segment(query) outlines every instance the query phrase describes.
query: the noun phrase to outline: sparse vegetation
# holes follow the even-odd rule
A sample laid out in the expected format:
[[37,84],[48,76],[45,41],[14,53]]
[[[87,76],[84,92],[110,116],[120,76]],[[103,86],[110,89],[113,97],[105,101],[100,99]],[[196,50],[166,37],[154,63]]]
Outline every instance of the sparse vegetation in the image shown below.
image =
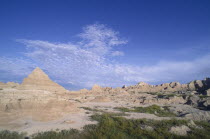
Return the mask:
[[24,138],[26,134],[24,133],[20,133],[6,130],[2,131],[0,131],[0,139],[24,139]]
[[77,99],[74,100],[78,102],[81,103],[81,101]]
[[0,90],[3,90],[1,87]]
[[[102,110],[89,108],[90,107],[79,107],[82,108],[86,110],[96,112],[100,112],[105,114],[109,114],[113,116],[124,116],[129,115],[124,113],[125,112],[121,113],[123,112],[119,113],[107,112],[106,112]],[[87,114],[89,114],[88,112]]]
[[69,129],[71,130],[62,130],[59,132],[53,131],[43,132],[32,135],[32,138],[35,139],[79,139],[82,135],[83,134],[79,131],[74,129]]
[[195,124],[200,128],[192,128],[192,131],[191,136],[195,137],[194,138],[198,137],[204,139],[209,139],[210,137],[210,131],[209,133],[210,129],[210,123],[205,121],[196,121]]
[[177,96],[174,94],[158,94],[158,96],[157,94],[158,98],[162,98],[169,99],[171,97]]
[[94,109],[87,107],[79,107],[89,111],[98,112],[103,112],[103,110],[95,109]]
[[210,97],[210,96],[203,95],[199,95],[200,98],[203,99],[201,98],[206,98]]
[[172,94],[173,93],[167,94],[159,92],[145,92],[148,94],[157,96],[158,98],[162,98],[169,99],[170,97],[179,96],[181,95],[179,95],[174,93]]
[[115,108],[123,112],[134,112],[145,113],[154,114],[158,116],[165,117],[171,117],[176,116],[174,113],[170,112],[167,106],[165,106],[161,108],[160,106],[156,105],[150,105],[152,106],[144,107],[135,107],[132,109],[127,108],[123,107],[117,107]]
[[153,95],[157,95],[162,93],[159,92],[145,92],[148,94]]
[[[182,139],[195,138],[193,139],[199,138],[206,139],[210,137],[210,123],[206,122],[196,122],[197,125],[203,128],[194,128],[190,127],[192,131],[186,136],[181,136],[175,135],[169,132],[169,129],[174,126],[187,125],[189,121],[185,120],[179,120],[175,119],[158,121],[159,120],[154,120],[138,119],[136,120],[132,119],[128,119],[121,117],[116,117],[116,115],[112,113],[105,113],[103,114],[96,114],[91,116],[92,120],[98,121],[98,125],[88,125],[84,127],[84,130],[80,131],[74,129],[57,131],[53,131],[43,132],[32,135],[32,139],[120,139],[124,138],[135,139],[139,138],[154,139],[161,139],[170,138],[177,139],[184,138]],[[15,132],[4,131],[0,133],[0,139],[14,139],[12,138],[18,139],[22,139],[24,136]],[[143,127],[146,125],[152,127],[152,130],[148,130]]]

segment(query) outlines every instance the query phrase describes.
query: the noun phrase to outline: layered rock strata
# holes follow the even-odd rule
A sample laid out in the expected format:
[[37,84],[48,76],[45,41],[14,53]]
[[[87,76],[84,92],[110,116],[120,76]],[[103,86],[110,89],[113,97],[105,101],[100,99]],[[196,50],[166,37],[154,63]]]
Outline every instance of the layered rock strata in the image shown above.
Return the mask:
[[29,76],[28,74],[28,77],[24,79],[22,83],[18,89],[25,90],[44,90],[56,92],[64,92],[67,90],[58,84],[54,82],[49,78],[47,74],[44,73],[41,69],[37,67]]

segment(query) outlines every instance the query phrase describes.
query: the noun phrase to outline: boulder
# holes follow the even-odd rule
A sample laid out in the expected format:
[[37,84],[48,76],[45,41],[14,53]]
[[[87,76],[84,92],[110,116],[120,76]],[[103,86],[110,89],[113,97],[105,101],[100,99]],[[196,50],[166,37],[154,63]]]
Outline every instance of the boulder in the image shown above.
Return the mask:
[[136,85],[141,86],[149,86],[149,84],[144,82],[140,82]]
[[205,87],[205,89],[209,89],[210,87],[210,78],[205,78],[203,81],[203,83]]
[[209,110],[210,108],[210,98],[208,98],[203,102],[203,106],[207,109]]
[[124,85],[122,87],[123,89],[127,87],[128,86]]
[[92,87],[92,89],[90,90],[95,91],[101,91],[102,89],[102,87],[96,84]]
[[210,119],[210,112],[206,111],[200,111],[202,110],[190,113],[187,113],[181,116],[187,119],[189,119],[197,121],[209,121]]
[[198,96],[194,95],[190,97],[189,96],[187,103],[186,104],[196,107],[199,105],[198,102],[200,99]]
[[204,94],[207,96],[210,96],[210,89],[206,90]]
[[191,81],[188,85],[188,89],[191,91],[192,91],[196,90],[195,83],[195,81]]
[[173,133],[173,134],[185,136],[187,135],[187,133],[191,131],[189,127],[185,125],[181,125],[183,126],[175,126],[170,128],[169,132]]
[[195,82],[195,86],[197,90],[202,89],[204,86],[202,81],[200,80],[196,80]]
[[151,131],[153,131],[155,129],[151,126],[145,125],[141,125],[141,129]]
[[172,82],[168,85],[172,88],[180,88],[181,86],[182,85],[178,82]]

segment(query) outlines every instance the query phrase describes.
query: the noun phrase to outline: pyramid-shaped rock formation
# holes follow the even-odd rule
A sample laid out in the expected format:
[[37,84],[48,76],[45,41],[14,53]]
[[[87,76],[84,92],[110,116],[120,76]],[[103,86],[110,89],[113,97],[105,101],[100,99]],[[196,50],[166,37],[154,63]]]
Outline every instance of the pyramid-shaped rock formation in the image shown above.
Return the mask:
[[47,74],[44,73],[41,69],[37,67],[27,78],[25,78],[19,88],[19,89],[28,90],[42,90],[58,92],[62,92],[66,91],[65,88],[64,88],[58,84],[54,82],[49,78]]

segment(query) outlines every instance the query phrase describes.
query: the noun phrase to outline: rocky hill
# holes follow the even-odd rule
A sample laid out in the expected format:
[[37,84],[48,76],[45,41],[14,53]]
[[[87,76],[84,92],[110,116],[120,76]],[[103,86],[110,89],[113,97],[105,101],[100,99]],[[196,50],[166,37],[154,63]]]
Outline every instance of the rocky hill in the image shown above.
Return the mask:
[[0,81],[0,86],[1,90],[3,88],[14,88],[19,87],[19,84],[18,83],[10,82],[5,83],[1,82]]
[[[90,119],[90,115],[105,113],[110,113],[120,115],[128,119],[139,119],[143,118],[155,120],[163,120],[175,118],[184,120],[205,121],[210,121],[210,78],[192,81],[186,84],[181,84],[178,82],[165,83],[160,85],[152,85],[142,82],[140,82],[136,85],[113,88],[109,87],[102,87],[98,85],[94,85],[91,90],[86,89],[82,89],[78,91],[69,91],[51,80],[40,68],[36,68],[32,73],[25,78],[21,84],[11,82],[5,83],[0,83],[0,129],[6,129],[22,132],[28,132],[29,135],[42,131],[47,131],[51,130],[75,128],[76,129],[83,129],[84,126],[88,124],[95,124],[96,122]],[[178,130],[177,128],[171,126],[171,129]],[[185,128],[190,131],[190,126]],[[149,110],[142,111],[142,109],[147,109],[148,107]]]
[[128,90],[136,92],[180,92],[193,91],[197,91],[201,93],[206,91],[206,90],[210,88],[210,78],[207,78],[203,80],[196,80],[189,82],[191,83],[185,84],[181,84],[178,82],[165,83],[160,85],[150,85],[146,83],[142,82],[138,83],[137,85],[126,87],[124,87],[124,90],[128,91]]
[[37,67],[29,76],[28,74],[28,77],[24,79],[22,83],[19,87],[18,89],[25,90],[42,90],[58,92],[64,92],[67,90],[58,84],[54,82],[49,78],[47,74],[44,73],[41,69]]

